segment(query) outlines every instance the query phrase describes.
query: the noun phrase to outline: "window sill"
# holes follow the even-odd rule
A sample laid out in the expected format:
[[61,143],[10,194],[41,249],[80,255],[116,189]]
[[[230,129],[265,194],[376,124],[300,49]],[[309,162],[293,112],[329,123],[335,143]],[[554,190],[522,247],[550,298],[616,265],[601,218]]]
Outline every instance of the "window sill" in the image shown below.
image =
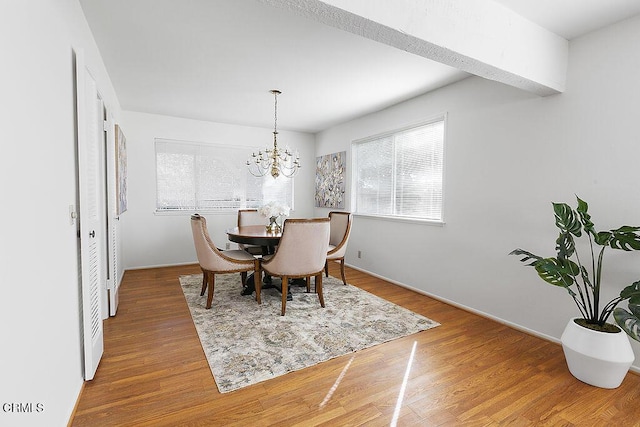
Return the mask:
[[237,210],[222,211],[202,210],[197,210],[154,210],[152,214],[159,216],[189,216],[198,213],[198,214],[215,215],[237,215]]
[[411,223],[432,226],[436,226],[443,227],[445,224],[445,222],[441,220],[433,220],[414,218],[405,217],[389,216],[375,215],[369,214],[353,213],[354,217],[359,217],[378,220],[388,221],[392,222]]

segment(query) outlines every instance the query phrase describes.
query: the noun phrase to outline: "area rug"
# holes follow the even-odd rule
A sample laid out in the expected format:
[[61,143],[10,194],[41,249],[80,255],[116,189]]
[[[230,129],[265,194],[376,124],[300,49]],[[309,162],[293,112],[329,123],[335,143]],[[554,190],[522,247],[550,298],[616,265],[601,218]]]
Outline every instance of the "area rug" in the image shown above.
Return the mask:
[[286,316],[280,316],[281,295],[277,289],[262,289],[262,305],[257,304],[253,295],[242,296],[239,274],[217,274],[212,309],[205,309],[206,296],[200,296],[202,275],[180,276],[180,282],[203,348],[219,391],[225,393],[323,362],[336,357],[435,327],[438,323],[351,285],[344,285],[334,277],[323,278],[323,290],[326,308],[321,308],[316,293],[306,293],[306,287],[291,286],[293,300],[287,302]]

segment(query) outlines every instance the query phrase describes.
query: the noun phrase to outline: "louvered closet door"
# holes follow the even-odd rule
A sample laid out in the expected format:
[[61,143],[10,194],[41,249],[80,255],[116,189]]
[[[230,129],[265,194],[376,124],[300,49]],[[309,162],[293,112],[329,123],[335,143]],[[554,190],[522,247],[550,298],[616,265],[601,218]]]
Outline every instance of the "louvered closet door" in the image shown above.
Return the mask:
[[102,241],[100,221],[102,212],[100,192],[100,151],[101,147],[99,136],[102,129],[101,107],[95,81],[85,67],[82,52],[76,52],[78,151],[80,210],[80,234],[82,285],[82,310],[84,346],[84,377],[86,381],[93,378],[103,353],[103,327],[100,302],[100,290],[103,264],[101,248]]

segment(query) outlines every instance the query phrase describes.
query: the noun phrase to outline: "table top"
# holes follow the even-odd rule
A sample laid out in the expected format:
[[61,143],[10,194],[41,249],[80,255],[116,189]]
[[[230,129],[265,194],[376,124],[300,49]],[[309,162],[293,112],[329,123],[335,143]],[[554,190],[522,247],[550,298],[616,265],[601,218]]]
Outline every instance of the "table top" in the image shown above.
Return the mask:
[[226,230],[226,232],[230,241],[238,243],[265,246],[276,246],[280,239],[282,233],[267,232],[265,225],[254,225],[248,226],[236,227]]

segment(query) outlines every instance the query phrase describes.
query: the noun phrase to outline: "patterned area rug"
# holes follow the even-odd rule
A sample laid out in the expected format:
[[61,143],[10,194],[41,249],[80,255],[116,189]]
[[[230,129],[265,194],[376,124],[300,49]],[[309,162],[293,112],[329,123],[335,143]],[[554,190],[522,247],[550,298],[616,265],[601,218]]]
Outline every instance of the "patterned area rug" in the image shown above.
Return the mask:
[[291,286],[293,301],[287,301],[286,316],[280,316],[281,296],[277,289],[262,289],[262,305],[258,305],[253,296],[242,296],[239,274],[217,275],[213,303],[211,310],[205,310],[206,296],[200,296],[202,275],[180,276],[180,282],[203,347],[219,391],[225,393],[316,364],[352,352],[435,327],[438,323],[351,285],[344,285],[334,277],[323,278],[323,287],[326,308],[321,308],[316,293],[306,293],[306,287]]

